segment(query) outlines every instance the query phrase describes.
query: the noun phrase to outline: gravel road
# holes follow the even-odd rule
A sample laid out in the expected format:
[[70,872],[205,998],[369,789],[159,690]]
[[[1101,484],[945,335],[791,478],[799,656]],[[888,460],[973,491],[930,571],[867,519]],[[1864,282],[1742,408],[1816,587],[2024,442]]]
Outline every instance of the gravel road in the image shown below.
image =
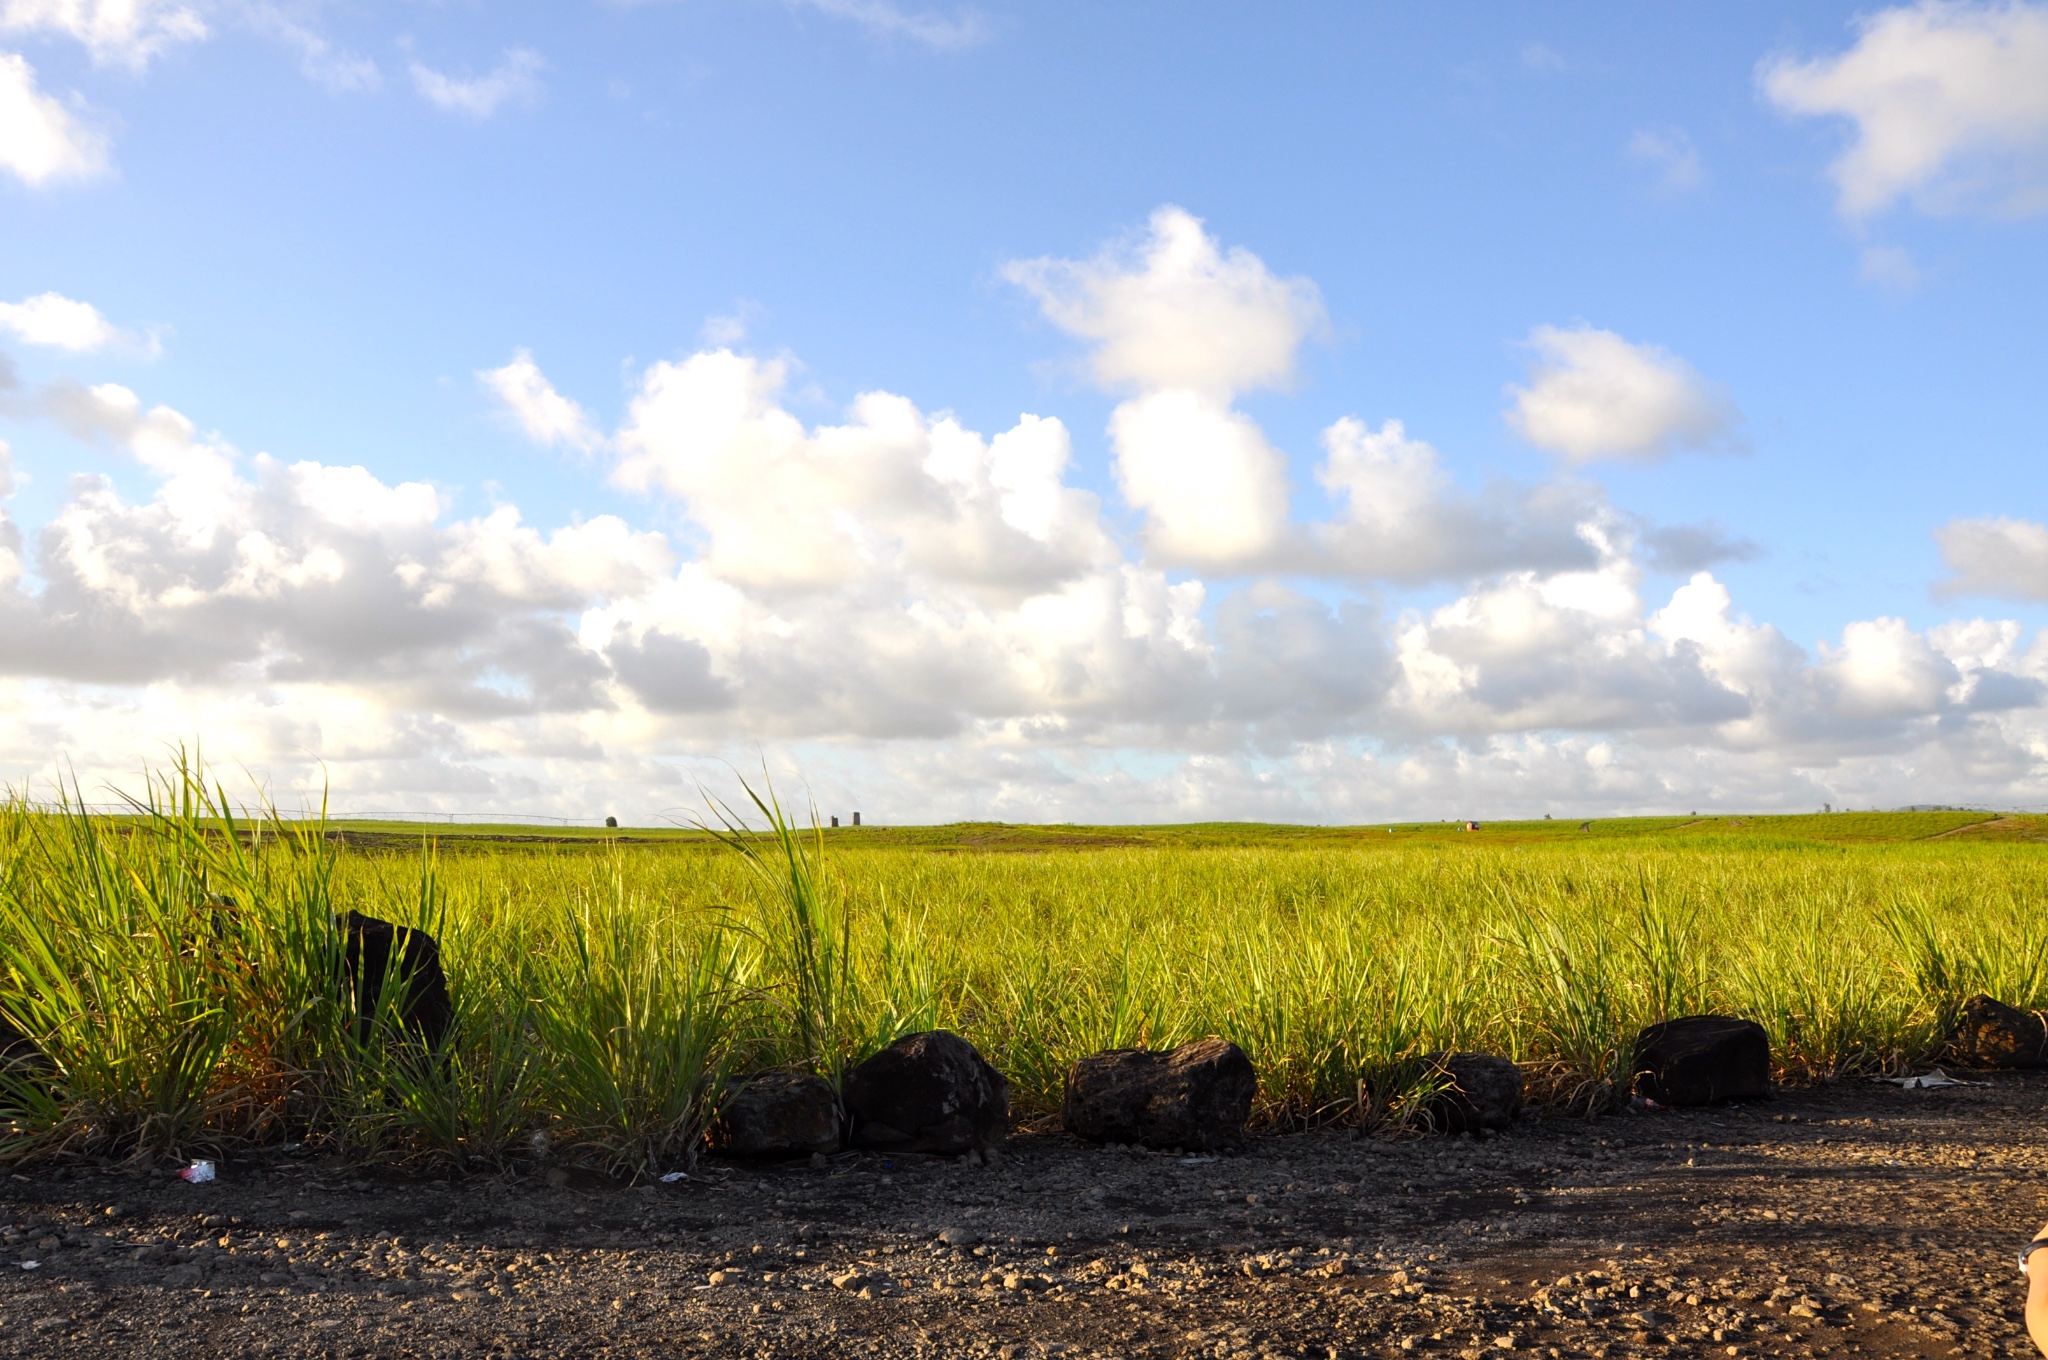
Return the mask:
[[1907,1091],[1859,1079],[1746,1106],[1601,1119],[1535,1118],[1494,1139],[1353,1139],[1340,1133],[1258,1137],[1243,1155],[1211,1159],[1085,1148],[1061,1135],[1021,1135],[991,1164],[857,1155],[769,1168],[708,1163],[687,1183],[629,1188],[566,1174],[417,1180],[288,1157],[225,1163],[215,1184],[94,1168],[0,1176],[0,1355],[306,1356],[1041,1357],[1659,1356],[2027,1356],[2013,1251],[2048,1215],[2043,1149],[2048,1077],[2020,1075],[1965,1088]]

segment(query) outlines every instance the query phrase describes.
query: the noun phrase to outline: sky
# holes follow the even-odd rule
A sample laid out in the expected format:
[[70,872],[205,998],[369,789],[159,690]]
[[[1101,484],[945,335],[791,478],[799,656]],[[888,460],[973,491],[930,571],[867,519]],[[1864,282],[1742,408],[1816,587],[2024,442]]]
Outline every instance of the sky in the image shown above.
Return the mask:
[[64,781],[102,802],[189,747],[236,793],[347,812],[677,821],[766,768],[786,795],[874,823],[1253,819],[1318,823],[2048,802],[2048,4],[1247,6],[848,0],[572,0],[554,5],[294,0],[0,0],[0,783],[46,798]]

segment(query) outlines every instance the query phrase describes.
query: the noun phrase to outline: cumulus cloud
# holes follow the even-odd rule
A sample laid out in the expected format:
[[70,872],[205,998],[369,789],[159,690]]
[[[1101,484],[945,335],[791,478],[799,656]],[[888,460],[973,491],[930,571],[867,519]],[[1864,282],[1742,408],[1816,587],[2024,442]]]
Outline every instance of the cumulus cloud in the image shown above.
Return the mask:
[[393,706],[450,714],[524,712],[601,704],[607,671],[579,645],[566,618],[597,597],[643,589],[672,563],[666,542],[607,516],[540,535],[507,506],[479,519],[443,524],[440,493],[422,483],[385,484],[361,468],[246,459],[169,407],[147,408],[123,388],[71,388],[68,413],[74,428],[116,440],[158,479],[153,497],[132,503],[97,475],[78,478],[66,505],[38,536],[35,559],[43,584],[34,594],[15,589],[0,604],[0,672],[77,682],[346,685]]
[[6,440],[0,440],[0,591],[10,590],[22,575],[22,540],[19,530],[5,511],[4,504],[14,495],[15,485],[11,447]]
[[1844,53],[1807,60],[1778,56],[1759,67],[1760,88],[1781,111],[1797,115],[1847,118],[1856,125],[1856,139],[1831,167],[1844,212],[1856,217],[1873,213],[1905,197],[1930,213],[1980,210],[2011,215],[2048,211],[2048,6],[2032,3],[1958,3],[1924,0],[1920,4],[1886,9],[1857,19],[1858,40]]
[[409,68],[417,92],[436,107],[481,121],[487,119],[508,103],[531,103],[540,93],[539,73],[547,65],[537,52],[524,48],[508,49],[497,67],[483,76],[456,76],[437,71],[415,60]]
[[1723,562],[1755,560],[1762,555],[1762,547],[1752,540],[1730,533],[1722,526],[1711,523],[1644,526],[1640,536],[1640,552],[1645,565],[1654,571],[1688,576]]
[[928,416],[904,398],[876,391],[856,398],[845,424],[809,428],[780,405],[785,367],[720,349],[650,367],[615,439],[621,455],[613,479],[628,489],[676,496],[706,534],[705,563],[721,578],[765,589],[823,590],[881,569],[1004,594],[1046,588],[1071,579],[1108,552],[1092,496],[1062,484],[1071,448],[1066,428],[1057,420],[1029,415],[990,441],[944,416]]
[[1565,569],[1594,565],[1599,554],[1586,529],[1606,519],[1605,509],[1582,488],[1551,486],[1528,490],[1498,488],[1490,497],[1467,496],[1454,485],[1435,447],[1410,437],[1401,421],[1387,421],[1377,430],[1348,417],[1324,431],[1325,460],[1315,474],[1339,505],[1336,517],[1311,529],[1311,539],[1320,551],[1308,570],[1357,578],[1412,582],[1473,577],[1516,568]]
[[93,305],[52,292],[46,292],[15,303],[0,303],[0,328],[26,344],[56,348],[74,353],[88,353],[111,349],[125,349],[153,355],[158,348],[156,342],[112,325]]
[[1953,575],[1937,587],[1946,595],[1979,595],[2048,602],[2048,526],[2010,517],[1956,520],[1936,531],[1936,539],[1944,561]]
[[1284,457],[1270,446],[1256,423],[1212,396],[1188,389],[1167,389],[1119,404],[1109,426],[1116,455],[1116,477],[1126,500],[1147,516],[1146,539],[1153,558],[1170,564],[1221,569],[1255,569],[1267,564],[1285,532],[1288,508]]
[[1664,457],[1680,449],[1721,447],[1732,441],[1740,418],[1732,403],[1681,359],[1654,345],[1631,343],[1615,333],[1582,325],[1571,327],[1538,326],[1526,341],[1539,358],[1527,387],[1510,387],[1509,423],[1530,443],[1578,464],[1606,458],[1643,461]]
[[191,6],[163,0],[0,0],[0,31],[48,33],[71,37],[85,46],[95,62],[140,70],[171,45],[203,39],[209,30],[199,13]]
[[1231,399],[1241,392],[1290,382],[1302,343],[1326,324],[1320,295],[1312,281],[1277,277],[1248,249],[1226,249],[1184,210],[1166,206],[1153,214],[1145,234],[1082,260],[1043,258],[1006,265],[1004,276],[1025,289],[1059,328],[1089,343],[1088,370],[1102,386],[1130,392],[1108,422],[1117,486],[1141,515],[1148,562],[1230,574],[1279,573],[1417,580],[1518,566],[1554,566],[1591,560],[1578,523],[1597,510],[1582,493],[1556,488],[1498,492],[1481,502],[1456,488],[1427,444],[1408,441],[1398,421],[1374,435],[1353,417],[1341,420],[1324,434],[1326,460],[1315,475],[1342,505],[1338,519],[1326,524],[1297,525],[1290,517],[1287,458]]
[[60,181],[92,178],[107,170],[108,139],[59,100],[40,91],[33,68],[18,54],[0,52],[0,166],[35,188]]
[[[0,512],[0,765],[47,781],[54,751],[92,780],[193,735],[214,755],[273,775],[280,795],[330,779],[343,807],[657,817],[765,746],[827,805],[879,819],[1301,817],[1325,819],[2048,798],[2048,645],[2009,619],[1958,619],[1921,631],[1891,617],[1855,620],[1812,649],[1743,614],[1709,564],[1745,547],[1714,526],[1644,526],[1577,481],[1461,488],[1436,449],[1397,422],[1332,421],[1313,473],[1333,508],[1320,522],[1289,518],[1279,455],[1229,395],[1275,363],[1194,366],[1229,381],[1130,383],[1110,427],[1125,496],[1145,510],[1142,545],[1124,545],[1076,474],[1069,430],[1055,415],[1026,413],[988,433],[887,390],[864,392],[823,421],[791,411],[785,363],[713,347],[644,369],[616,428],[604,432],[522,352],[481,379],[535,440],[588,450],[600,473],[677,525],[673,539],[612,516],[533,526],[511,505],[460,515],[438,488],[352,466],[246,455],[184,413],[116,384],[11,385],[10,408],[132,457],[149,489],[126,494],[103,476],[77,477],[55,513],[26,533]],[[1958,576],[1994,570],[1967,565],[1970,521],[1943,539]],[[1388,582],[1450,583],[1404,609]],[[2043,531],[2000,528],[2023,560]],[[1221,493],[1179,500],[1174,477]],[[1693,567],[1673,589],[1653,577]]]
[[[650,368],[608,451],[621,486],[675,501],[703,537],[687,550],[610,516],[543,530],[509,507],[453,520],[439,491],[350,467],[246,457],[181,414],[115,386],[64,385],[36,395],[38,410],[131,453],[156,482],[140,500],[86,476],[31,543],[0,519],[0,757],[38,768],[55,743],[86,770],[121,769],[165,739],[203,733],[211,750],[313,782],[315,754],[350,806],[565,811],[687,803],[692,778],[759,741],[798,760],[819,796],[895,817],[1453,816],[1484,811],[1839,802],[1853,789],[1899,802],[1955,799],[1966,777],[2020,792],[2039,783],[2046,654],[2009,621],[1973,620],[1918,633],[1895,619],[1859,620],[1814,654],[1737,612],[1725,585],[1703,570],[1658,602],[1645,598],[1639,540],[1616,515],[1558,513],[1554,564],[1488,569],[1444,604],[1391,617],[1369,599],[1319,597],[1267,580],[1229,589],[1131,562],[1104,532],[1094,499],[1067,484],[1069,441],[1057,420],[1027,416],[991,439],[883,392],[858,397],[840,423],[809,426],[784,409],[776,364],[717,350]],[[1345,510],[1325,532],[1361,535],[1346,551],[1417,554],[1447,505],[1481,520],[1501,507],[1445,488],[1435,452],[1397,426],[1341,422],[1328,433],[1323,478]]]
[[1099,383],[1113,389],[1185,389],[1222,397],[1290,381],[1300,343],[1325,322],[1320,295],[1312,281],[1275,277],[1258,257],[1240,247],[1224,252],[1195,216],[1170,205],[1153,213],[1146,235],[1085,260],[1046,258],[1013,262],[1003,268],[1004,277],[1032,294],[1050,320],[1072,335],[1095,343],[1088,369]]
[[521,348],[507,365],[479,372],[478,377],[528,437],[541,445],[564,447],[587,454],[602,446],[604,441],[581,406],[559,394],[537,366],[530,352]]
[[[1271,560],[1386,579],[1473,578],[1447,605],[1390,619],[1365,600],[1323,600],[1265,579],[1233,590],[1126,560],[1103,529],[1093,500],[1065,485],[1068,443],[1057,421],[1031,416],[991,440],[885,393],[858,397],[844,422],[810,427],[782,407],[782,367],[727,350],[651,367],[612,445],[620,486],[677,500],[703,536],[700,549],[650,590],[611,598],[581,616],[579,641],[606,665],[620,709],[652,730],[816,743],[884,743],[862,759],[934,780],[920,797],[968,799],[980,813],[1094,805],[1113,785],[1132,798],[1115,816],[1382,807],[1451,787],[1513,787],[1509,771],[1538,769],[1587,798],[1655,798],[1654,749],[1697,746],[1722,787],[1763,788],[1758,768],[1776,768],[1815,804],[1832,796],[1802,771],[1925,748],[1941,725],[2032,721],[2040,689],[2011,630],[1993,639],[1913,633],[1890,619],[1861,622],[1816,655],[1737,613],[1724,584],[1700,570],[1658,606],[1644,598],[1645,557],[1672,562],[1745,551],[1709,525],[1661,544],[1582,490],[1560,487],[1473,497],[1451,483],[1435,450],[1398,425],[1339,421],[1327,433],[1319,477],[1339,509],[1330,521],[1283,531]],[[1171,753],[1176,772],[1135,788],[1100,762],[1119,749]],[[1338,789],[1339,773],[1392,781],[1372,802]],[[1473,754],[1445,764],[1438,744],[1449,738]],[[972,768],[1005,791],[958,787]],[[1257,791],[1276,777],[1289,791],[1274,805]],[[1219,543],[1244,526],[1221,523],[1201,542]],[[1207,422],[1235,418],[1212,397]],[[1090,772],[1054,780],[1053,766]]]
[[1928,638],[1911,630],[1902,619],[1883,617],[1846,625],[1840,647],[1822,644],[1821,676],[1838,690],[1838,711],[1846,718],[1905,718],[1938,711],[1960,675],[1955,665],[1937,651]]

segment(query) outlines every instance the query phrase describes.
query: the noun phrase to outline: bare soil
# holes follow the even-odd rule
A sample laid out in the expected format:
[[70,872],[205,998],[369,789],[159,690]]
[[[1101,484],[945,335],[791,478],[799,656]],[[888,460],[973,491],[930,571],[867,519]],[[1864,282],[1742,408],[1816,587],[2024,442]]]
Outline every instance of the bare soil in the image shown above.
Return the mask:
[[1354,1139],[1340,1132],[1258,1137],[1242,1155],[1212,1159],[1083,1147],[1061,1135],[1020,1136],[990,1165],[858,1155],[772,1167],[708,1163],[677,1185],[624,1187],[573,1172],[419,1180],[287,1156],[224,1163],[216,1184],[96,1168],[0,1175],[0,1355],[304,1356],[1031,1357],[1675,1356],[2027,1356],[2013,1253],[2048,1214],[2042,1143],[2048,1076],[2004,1076],[1979,1087],[1907,1091],[1858,1079],[1738,1107],[1585,1120],[1545,1115],[1492,1139]]

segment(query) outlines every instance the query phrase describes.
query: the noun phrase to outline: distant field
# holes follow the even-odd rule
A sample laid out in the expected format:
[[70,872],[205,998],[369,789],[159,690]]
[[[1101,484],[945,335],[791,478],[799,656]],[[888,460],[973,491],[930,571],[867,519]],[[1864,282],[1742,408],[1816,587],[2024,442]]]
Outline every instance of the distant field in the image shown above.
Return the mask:
[[[1418,824],[1341,828],[1249,825],[863,827],[775,836],[337,821],[235,827],[180,775],[161,788],[159,816],[100,820],[11,808],[0,828],[0,1008],[48,1059],[12,1081],[3,1156],[111,1155],[309,1137],[359,1155],[492,1163],[529,1154],[533,1139],[615,1169],[645,1172],[689,1157],[724,1074],[775,1065],[837,1072],[901,1034],[939,1026],[965,1033],[1009,1076],[1022,1119],[1051,1115],[1072,1060],[1106,1048],[1224,1034],[1247,1049],[1261,1074],[1260,1118],[1277,1125],[1401,1121],[1418,1093],[1426,1051],[1483,1047],[1520,1060],[1538,1097],[1583,1110],[1625,1099],[1631,1036],[1650,1020],[1711,1009],[1763,1022],[1787,1080],[1907,1066],[1935,1055],[1958,1003],[1980,989],[2022,1006],[2048,1007],[2048,818],[1955,812]],[[418,1055],[389,1008],[361,1032],[339,993],[334,914],[352,909],[430,930],[440,942],[459,1019],[441,1055]]]
[[[1652,817],[1489,822],[1467,832],[1459,822],[1385,823],[1351,827],[1248,823],[1089,826],[1066,824],[951,823],[931,826],[826,828],[824,833],[832,846],[945,850],[1019,851],[1149,846],[1169,847],[1352,845],[1444,840],[1469,845],[1537,842],[1582,844],[1619,839],[1780,839],[1790,843],[1885,844],[1963,835],[2048,840],[2048,816],[1960,811],[1692,817]],[[691,827],[614,829],[509,823],[457,823],[332,819],[321,825],[357,844],[413,847],[428,839],[452,846],[468,840],[514,844],[715,843],[705,832]]]

